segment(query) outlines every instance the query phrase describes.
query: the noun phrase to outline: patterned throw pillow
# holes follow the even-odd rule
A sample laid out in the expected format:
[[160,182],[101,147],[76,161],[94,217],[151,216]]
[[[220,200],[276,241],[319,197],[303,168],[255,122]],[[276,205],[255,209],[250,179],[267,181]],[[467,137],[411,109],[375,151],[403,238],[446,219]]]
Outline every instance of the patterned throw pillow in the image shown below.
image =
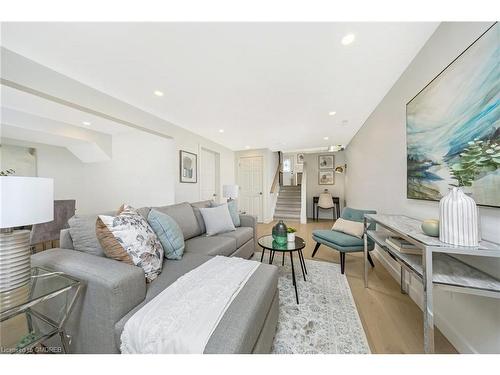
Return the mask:
[[124,204],[116,216],[99,215],[96,225],[96,231],[97,237],[107,257],[135,265],[142,268],[145,273],[146,279],[149,283],[156,278],[161,271],[164,253],[161,244],[156,235],[145,219],[130,206]]

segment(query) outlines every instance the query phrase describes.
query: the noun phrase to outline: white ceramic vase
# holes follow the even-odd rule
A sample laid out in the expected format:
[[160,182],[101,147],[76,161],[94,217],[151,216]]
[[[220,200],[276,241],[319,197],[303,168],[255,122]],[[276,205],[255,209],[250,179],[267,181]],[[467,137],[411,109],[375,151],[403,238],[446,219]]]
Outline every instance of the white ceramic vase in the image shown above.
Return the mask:
[[290,242],[294,242],[295,240],[295,233],[287,233],[287,241]]
[[439,207],[440,222],[439,225],[439,239],[443,242],[459,246],[478,246],[479,239],[478,230],[478,213],[477,206],[474,200],[463,192],[462,189],[454,187],[440,200]]

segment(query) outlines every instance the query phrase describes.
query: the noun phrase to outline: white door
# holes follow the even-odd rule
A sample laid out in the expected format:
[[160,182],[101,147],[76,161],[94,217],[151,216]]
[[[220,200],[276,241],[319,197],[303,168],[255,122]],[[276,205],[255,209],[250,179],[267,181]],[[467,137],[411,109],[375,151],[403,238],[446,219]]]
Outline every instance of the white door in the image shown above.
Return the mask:
[[242,157],[239,159],[238,172],[238,183],[240,187],[239,202],[239,209],[251,215],[257,216],[259,222],[263,222],[263,162],[262,157]]
[[294,184],[293,181],[294,155],[284,155],[283,160],[283,186],[289,186]]
[[200,196],[201,200],[218,200],[217,194],[218,192],[218,155],[212,151],[201,148],[200,160]]

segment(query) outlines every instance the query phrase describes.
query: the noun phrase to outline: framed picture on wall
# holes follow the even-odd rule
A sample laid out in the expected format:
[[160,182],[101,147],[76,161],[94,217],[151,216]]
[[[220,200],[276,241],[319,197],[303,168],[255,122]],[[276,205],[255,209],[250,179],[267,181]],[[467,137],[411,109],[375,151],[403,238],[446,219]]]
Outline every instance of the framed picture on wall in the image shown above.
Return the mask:
[[332,170],[325,171],[327,170],[323,171],[319,171],[318,173],[319,175],[318,184],[321,185],[334,185],[334,182],[335,172]]
[[303,153],[299,153],[298,155],[297,153],[297,164],[303,164],[304,162],[304,155]]
[[197,183],[197,155],[180,149],[180,156],[179,160],[180,164],[180,183]]
[[318,158],[318,168],[322,170],[325,169],[333,169],[334,167],[334,155],[330,154],[331,155],[319,155]]

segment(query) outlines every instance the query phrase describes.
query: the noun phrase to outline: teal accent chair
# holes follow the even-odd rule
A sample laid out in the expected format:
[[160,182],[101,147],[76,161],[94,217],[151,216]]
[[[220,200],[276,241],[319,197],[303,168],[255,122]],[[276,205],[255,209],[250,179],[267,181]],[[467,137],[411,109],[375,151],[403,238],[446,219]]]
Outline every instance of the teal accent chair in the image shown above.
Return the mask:
[[[315,230],[312,235],[314,240],[316,241],[316,245],[312,254],[313,258],[322,244],[340,252],[341,270],[341,274],[344,274],[345,268],[345,257],[346,253],[357,252],[364,252],[364,240],[344,233],[332,230]],[[363,222],[364,220],[364,214],[374,214],[377,212],[373,210],[361,210],[345,207],[342,212],[341,218],[352,221]],[[370,251],[374,249],[374,242],[368,238],[368,250]],[[371,230],[375,230],[375,223],[370,223],[368,229]],[[373,268],[374,264],[368,251],[368,260]]]

